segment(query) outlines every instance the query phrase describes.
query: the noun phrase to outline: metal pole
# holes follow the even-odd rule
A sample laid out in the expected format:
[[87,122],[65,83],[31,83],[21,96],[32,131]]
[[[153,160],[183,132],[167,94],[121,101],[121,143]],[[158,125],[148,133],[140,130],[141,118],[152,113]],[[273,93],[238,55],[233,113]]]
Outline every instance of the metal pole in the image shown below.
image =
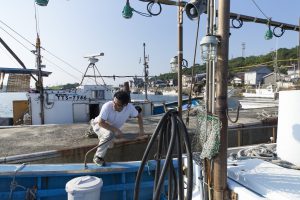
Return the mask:
[[299,19],[299,40],[298,53],[298,64],[299,78],[300,76],[300,16]]
[[[22,61],[20,59],[13,51],[3,40],[0,36],[0,42],[6,49],[16,60],[25,70],[26,68],[26,67]],[[36,81],[38,80],[31,74],[30,74],[32,78]]]
[[44,97],[43,82],[42,78],[41,63],[40,40],[39,35],[37,35],[36,44],[36,52],[37,50],[36,60],[38,72],[38,75],[37,88],[40,94],[40,112],[41,124],[44,124]]
[[227,86],[228,80],[227,76],[228,72],[228,60],[229,38],[229,26],[230,4],[230,0],[219,0],[218,34],[220,37],[220,42],[218,46],[217,66],[216,73],[216,102],[215,113],[220,119],[222,123],[222,127],[220,133],[220,140],[221,142],[220,147],[220,151],[214,161],[214,196],[213,194],[215,200],[221,200],[226,199],[227,165],[227,148],[228,144],[227,140],[227,136],[228,120],[226,115],[227,105]]
[[[182,68],[183,50],[183,12],[183,8],[180,6],[178,6],[178,111],[180,116],[182,116]],[[178,5],[180,5],[181,4],[181,0],[178,0]]]
[[143,43],[144,55],[144,78],[145,80],[144,85],[145,95],[145,99],[148,100],[147,92],[148,80],[148,72],[147,68],[148,68],[146,59],[145,50],[145,43]]

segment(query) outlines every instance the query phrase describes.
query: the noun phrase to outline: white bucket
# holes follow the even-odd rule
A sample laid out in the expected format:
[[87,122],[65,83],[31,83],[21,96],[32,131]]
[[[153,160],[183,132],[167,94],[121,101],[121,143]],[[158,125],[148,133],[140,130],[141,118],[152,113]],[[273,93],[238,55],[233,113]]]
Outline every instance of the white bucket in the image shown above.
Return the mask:
[[300,158],[299,154],[300,150],[300,103],[299,105],[300,99],[300,90],[295,90],[291,91],[283,91],[279,92],[279,109],[278,120],[277,143],[277,153],[280,158],[287,161],[299,166],[300,164]]
[[100,193],[103,183],[102,179],[92,176],[84,176],[80,177],[77,177],[69,181],[66,185],[66,191],[68,194],[68,200],[100,200]]

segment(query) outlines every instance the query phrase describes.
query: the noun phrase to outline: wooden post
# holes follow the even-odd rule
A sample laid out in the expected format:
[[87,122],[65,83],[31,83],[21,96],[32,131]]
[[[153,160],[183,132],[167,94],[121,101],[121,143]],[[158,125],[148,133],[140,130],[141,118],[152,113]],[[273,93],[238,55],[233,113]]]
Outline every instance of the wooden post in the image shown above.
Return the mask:
[[237,131],[238,137],[237,135],[238,139],[238,146],[241,146],[241,132],[242,131],[238,130]]
[[213,199],[218,200],[222,200],[226,199],[227,177],[227,147],[228,145],[227,136],[228,120],[226,115],[227,105],[227,89],[228,77],[227,79],[228,71],[228,60],[229,38],[229,32],[230,0],[219,0],[218,31],[217,35],[219,36],[220,42],[218,46],[217,66],[216,71],[216,104],[215,113],[220,119],[222,123],[222,127],[220,131],[220,137],[221,145],[220,143],[219,153],[215,159],[213,168],[214,170],[214,195]]

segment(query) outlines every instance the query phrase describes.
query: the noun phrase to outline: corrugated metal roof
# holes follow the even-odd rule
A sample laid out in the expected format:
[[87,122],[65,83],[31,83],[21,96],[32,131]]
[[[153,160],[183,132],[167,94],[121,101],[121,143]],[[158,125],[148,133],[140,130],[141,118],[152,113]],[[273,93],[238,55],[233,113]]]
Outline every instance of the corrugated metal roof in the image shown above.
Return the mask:
[[[31,74],[38,75],[38,70],[36,69],[30,69],[14,68],[4,68],[0,67],[0,73],[2,72],[7,74],[11,73],[9,74]],[[42,72],[42,76],[47,77],[53,72],[43,71]]]

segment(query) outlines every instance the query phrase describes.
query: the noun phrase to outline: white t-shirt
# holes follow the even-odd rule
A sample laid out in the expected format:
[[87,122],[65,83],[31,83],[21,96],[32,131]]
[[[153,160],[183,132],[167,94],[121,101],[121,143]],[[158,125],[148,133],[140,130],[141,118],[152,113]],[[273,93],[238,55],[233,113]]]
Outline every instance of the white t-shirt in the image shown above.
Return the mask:
[[102,107],[99,115],[96,119],[95,117],[95,121],[99,122],[100,120],[100,118],[104,120],[110,124],[111,125],[117,128],[121,128],[128,118],[132,117],[136,117],[138,116],[138,112],[135,108],[131,103],[129,103],[125,106],[123,108],[121,112],[115,111],[113,107],[113,101],[108,101],[110,102],[106,102]]

